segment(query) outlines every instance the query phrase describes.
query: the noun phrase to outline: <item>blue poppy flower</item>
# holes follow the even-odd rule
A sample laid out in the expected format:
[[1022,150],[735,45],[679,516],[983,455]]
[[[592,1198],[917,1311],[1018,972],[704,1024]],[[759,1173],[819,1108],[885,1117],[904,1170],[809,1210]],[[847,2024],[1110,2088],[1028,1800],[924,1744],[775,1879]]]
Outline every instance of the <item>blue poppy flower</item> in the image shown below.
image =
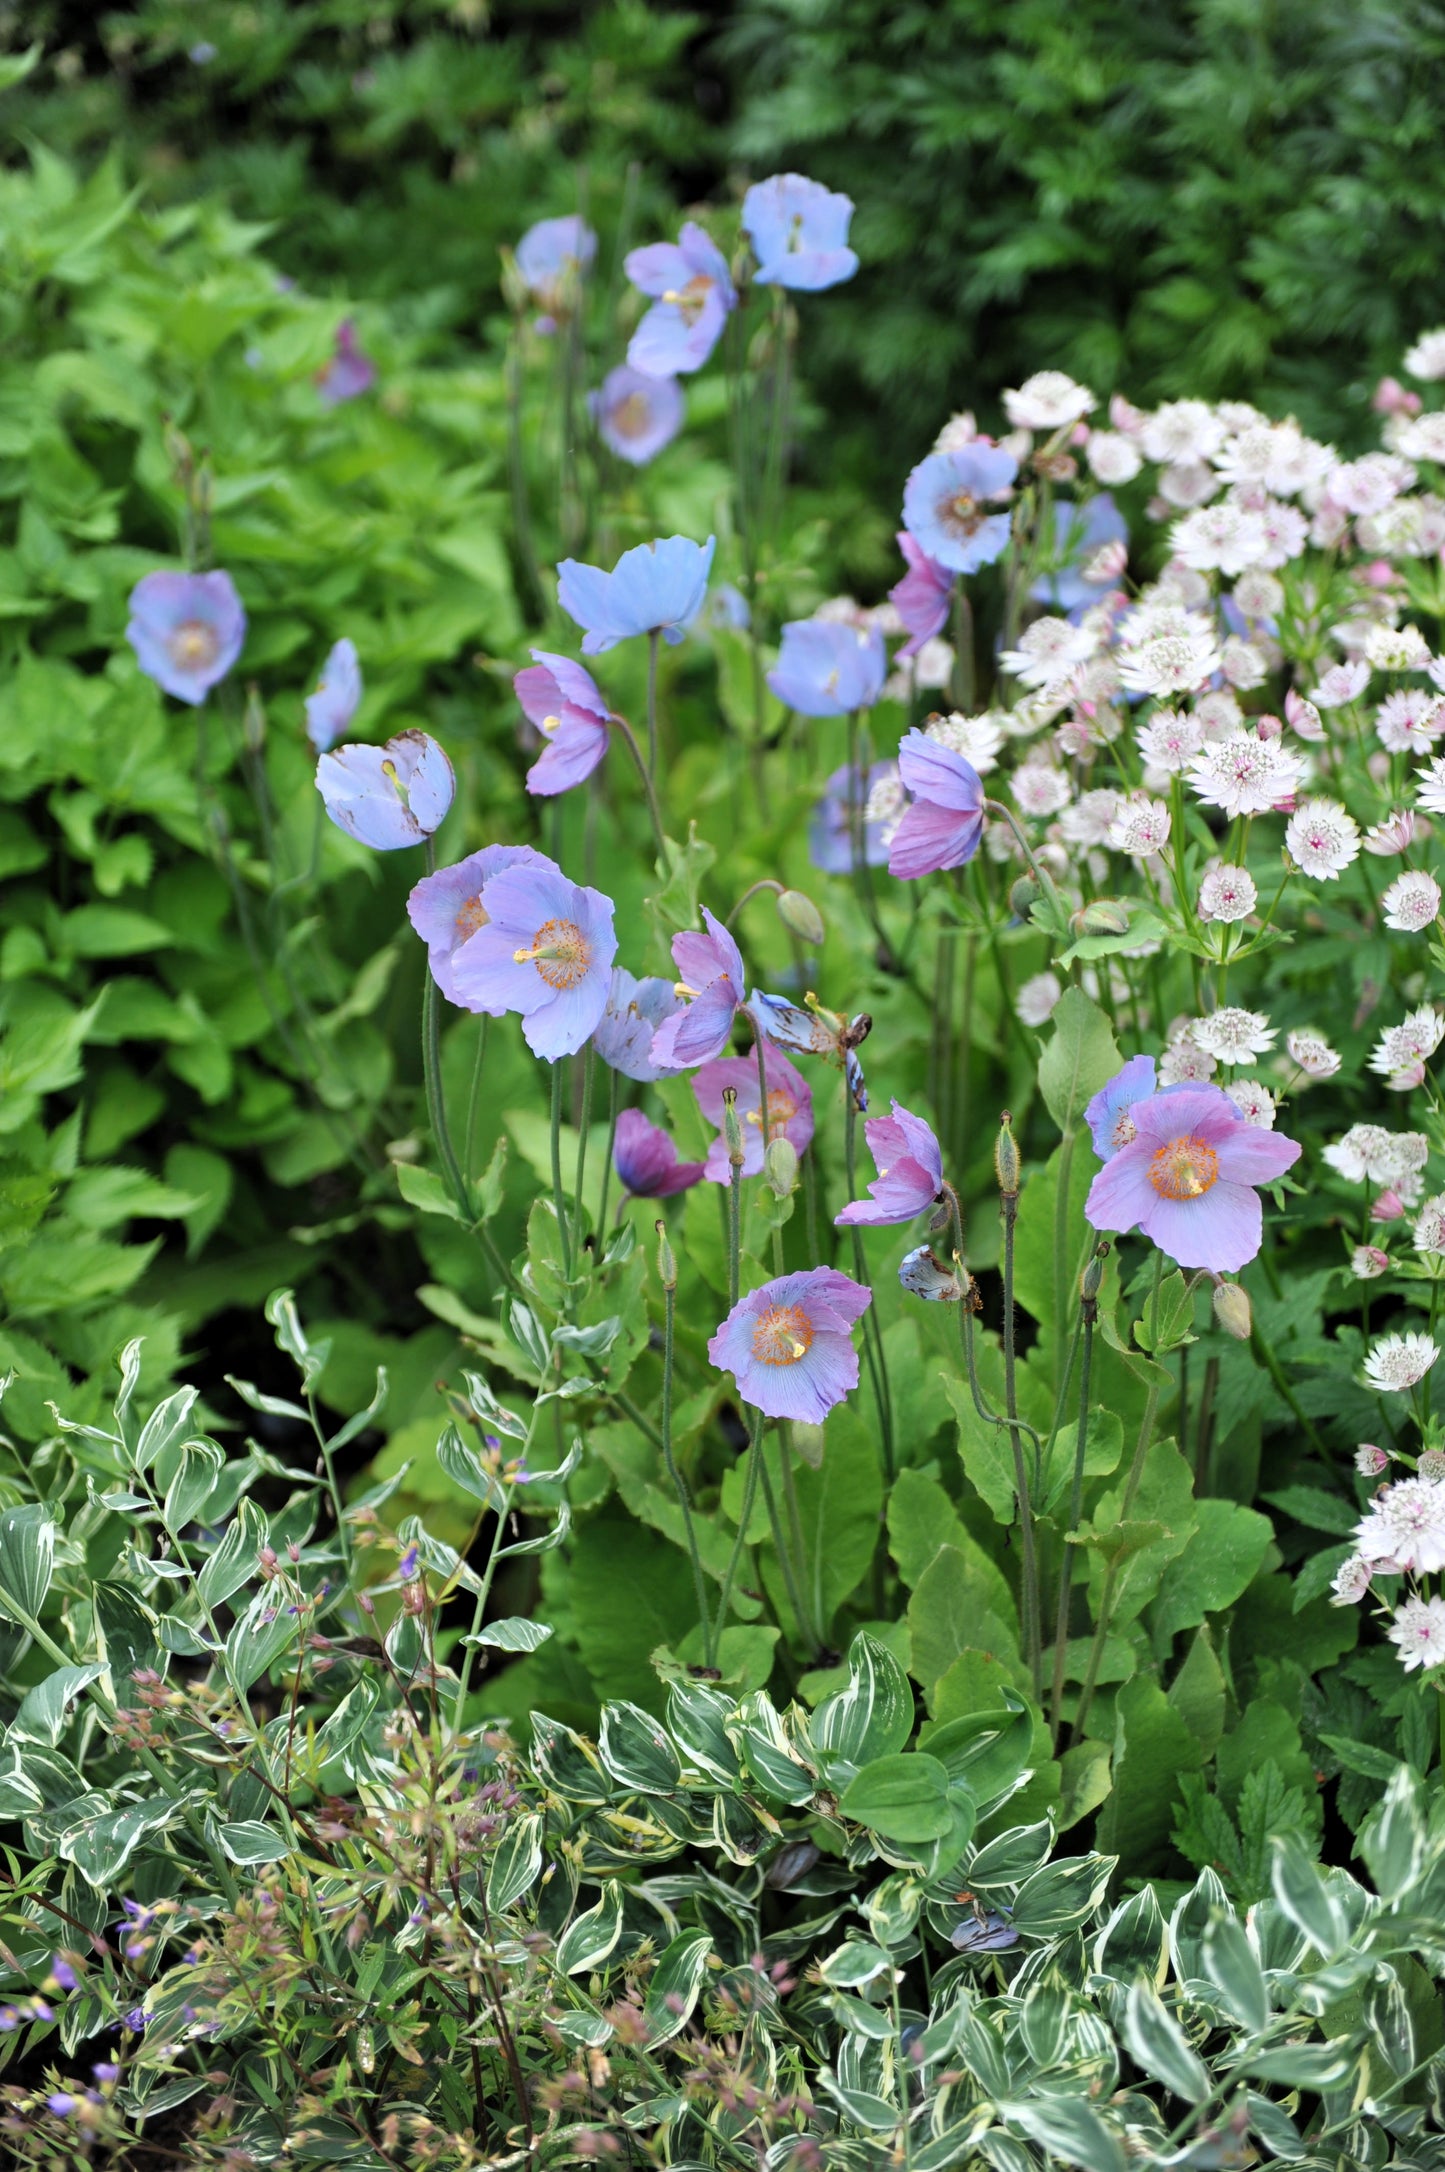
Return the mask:
[[305,700],[308,736],[319,754],[326,752],[349,726],[360,704],[364,688],[356,649],[351,639],[343,637],[334,644],[325,662],[317,690]]
[[568,558],[558,566],[558,598],[563,609],[584,629],[583,652],[597,655],[636,635],[660,633],[671,646],[679,643],[703,602],[715,550],[714,537],[703,546],[676,535],[636,547],[624,553],[610,573]]
[[610,371],[599,390],[589,395],[588,404],[603,442],[620,458],[634,466],[644,466],[678,434],[685,416],[685,395],[673,377],[645,373],[627,364]]
[[220,570],[204,573],[163,570],[144,575],[131,592],[126,634],[142,670],[169,694],[194,706],[202,704],[211,688],[227,675],[240,653],[246,630],[246,615],[230,575]]
[[1106,542],[1128,542],[1128,524],[1109,493],[1100,493],[1083,504],[1055,504],[1055,553],[1063,562],[1057,571],[1040,577],[1031,587],[1031,597],[1070,617],[1102,599],[1116,582],[1091,583],[1084,578],[1082,568]]
[[683,226],[677,244],[656,243],[630,252],[625,263],[627,277],[643,294],[656,298],[629,342],[627,361],[633,369],[654,377],[668,378],[698,370],[710,356],[737,300],[725,258],[703,228],[690,221]]
[[851,278],[858,268],[858,257],[846,240],[854,206],[851,198],[797,174],[782,174],[752,186],[745,196],[741,220],[758,261],[755,281],[796,290],[819,291]]
[[779,660],[766,679],[771,691],[787,706],[811,717],[838,716],[873,706],[881,692],[888,667],[882,634],[875,628],[862,629],[837,621],[811,619],[784,624]]
[[1010,488],[1017,474],[1017,463],[1010,453],[979,438],[952,450],[931,454],[911,471],[905,486],[903,523],[929,557],[940,565],[967,574],[995,561],[1008,548],[1010,515],[988,510],[988,504]]

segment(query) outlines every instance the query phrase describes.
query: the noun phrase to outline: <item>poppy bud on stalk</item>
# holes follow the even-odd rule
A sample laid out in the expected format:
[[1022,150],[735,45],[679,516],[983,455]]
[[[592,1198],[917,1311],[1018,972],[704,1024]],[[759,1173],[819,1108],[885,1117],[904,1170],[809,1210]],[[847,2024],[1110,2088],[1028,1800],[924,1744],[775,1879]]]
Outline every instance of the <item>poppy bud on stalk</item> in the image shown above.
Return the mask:
[[1236,1283],[1218,1282],[1213,1289],[1213,1308],[1216,1322],[1227,1334],[1240,1341],[1249,1341],[1252,1330],[1252,1311],[1247,1293]]
[[1021,1163],[1017,1145],[1012,1133],[1010,1112],[1005,1111],[1001,1117],[1001,1128],[995,1148],[994,1159],[997,1182],[1004,1199],[1016,1198],[1020,1189],[1021,1177]]

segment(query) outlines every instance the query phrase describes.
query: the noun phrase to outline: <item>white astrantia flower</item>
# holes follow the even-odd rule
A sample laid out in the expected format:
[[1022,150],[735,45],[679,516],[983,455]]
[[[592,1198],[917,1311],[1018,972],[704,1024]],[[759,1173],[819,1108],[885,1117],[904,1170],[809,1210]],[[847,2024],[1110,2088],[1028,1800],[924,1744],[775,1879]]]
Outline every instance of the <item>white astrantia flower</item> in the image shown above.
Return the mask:
[[895,764],[871,786],[864,810],[865,821],[869,824],[883,823],[885,839],[899,823],[909,804],[909,798]]
[[954,652],[951,643],[939,637],[933,637],[924,641],[914,655],[890,674],[883,688],[883,698],[907,703],[913,692],[938,692],[947,687],[953,674]]
[[1391,1460],[1390,1453],[1375,1444],[1361,1443],[1356,1450],[1354,1460],[1355,1469],[1362,1477],[1371,1478],[1381,1476],[1388,1467]]
[[1135,441],[1121,433],[1109,431],[1092,431],[1086,445],[1085,455],[1089,468],[1098,481],[1108,487],[1124,484],[1138,476],[1142,463],[1141,453]]
[[1036,619],[1021,636],[1017,648],[1000,652],[999,662],[1006,671],[1021,684],[1031,689],[1067,687],[1076,667],[1090,659],[1098,648],[1098,635],[1093,629],[1075,625],[1065,618],[1052,616]]
[[1157,709],[1135,733],[1136,745],[1145,764],[1149,769],[1169,775],[1181,773],[1187,764],[1204,746],[1204,731],[1192,713],[1170,708]]
[[1428,1141],[1423,1134],[1393,1133],[1384,1127],[1370,1124],[1358,1124],[1349,1128],[1338,1141],[1323,1150],[1323,1160],[1351,1183],[1364,1181],[1389,1182],[1397,1177],[1423,1168],[1428,1157]]
[[1246,869],[1223,863],[1209,870],[1202,879],[1199,895],[1199,912],[1202,919],[1234,924],[1246,918],[1256,909],[1258,900],[1256,886]]
[[1159,1062],[1158,1073],[1159,1086],[1166,1086],[1204,1082],[1211,1079],[1217,1068],[1217,1059],[1196,1043],[1190,1030],[1171,1040]]
[[1277,1105],[1273,1095],[1259,1080],[1251,1078],[1236,1078],[1229,1082],[1226,1091],[1246,1123],[1254,1127],[1266,1130],[1273,1129],[1277,1112]]
[[948,420],[938,434],[931,449],[935,452],[944,452],[958,450],[964,446],[975,441],[978,435],[975,416],[971,411],[964,410],[957,413]]
[[1376,734],[1386,751],[1428,756],[1431,744],[1445,733],[1445,697],[1422,688],[1400,689],[1386,697],[1376,712]]
[[1417,794],[1417,804],[1422,811],[1445,815],[1445,757],[1433,757],[1426,767],[1416,770],[1415,775],[1420,782]]
[[1004,728],[999,712],[990,711],[970,718],[958,712],[930,717],[924,727],[926,734],[965,758],[979,775],[983,775],[994,769],[1004,736]]
[[1286,1035],[1286,1047],[1296,1066],[1309,1077],[1319,1080],[1333,1076],[1340,1070],[1341,1059],[1320,1034],[1308,1029],[1293,1029]]
[[1334,666],[1325,672],[1308,697],[1319,709],[1332,709],[1346,705],[1357,698],[1369,681],[1370,671],[1368,664],[1360,660]]
[[1398,932],[1418,933],[1432,925],[1440,914],[1441,888],[1433,877],[1422,871],[1407,871],[1395,879],[1385,891],[1381,900],[1384,925]]
[[1140,432],[1142,450],[1150,460],[1168,464],[1199,464],[1207,462],[1223,443],[1225,429],[1206,401],[1186,399],[1163,404],[1155,413],[1144,418]]
[[1109,832],[1108,842],[1112,848],[1137,858],[1150,858],[1169,845],[1171,830],[1171,812],[1167,802],[1136,793],[1123,800]]
[[1315,880],[1333,880],[1360,854],[1360,828],[1339,801],[1316,797],[1303,803],[1287,821],[1285,842],[1292,860],[1302,873]]
[[[1359,1554],[1371,1564],[1391,1563],[1396,1568],[1416,1574],[1434,1573],[1445,1566],[1445,1486],[1415,1476],[1390,1485],[1374,1496],[1370,1509],[1354,1530]],[[1429,1342],[1427,1337],[1414,1337],[1416,1341]]]
[[1172,556],[1181,564],[1196,571],[1217,571],[1234,577],[1262,560],[1268,548],[1264,526],[1258,514],[1225,500],[1190,511],[1174,524],[1169,539]]
[[1050,1017],[1062,994],[1062,984],[1053,972],[1045,971],[1024,982],[1017,991],[1015,1006],[1017,1016],[1024,1025],[1035,1028],[1043,1026]]
[[1249,568],[1236,582],[1233,591],[1234,603],[1248,620],[1259,623],[1274,619],[1283,607],[1285,596],[1284,587],[1275,576],[1262,568]]
[[1445,1600],[1438,1596],[1429,1598],[1411,1597],[1398,1608],[1386,1635],[1399,1649],[1403,1668],[1407,1673],[1418,1668],[1435,1666],[1445,1659]]
[[1373,1571],[1370,1564],[1356,1554],[1342,1563],[1331,1583],[1331,1605],[1340,1606],[1359,1603],[1370,1589]]
[[1051,432],[1080,420],[1094,409],[1097,403],[1093,392],[1059,370],[1045,370],[1032,374],[1021,387],[1003,392],[1003,403],[1009,422],[1016,428]]
[[1350,1272],[1356,1279],[1365,1280],[1375,1279],[1387,1272],[1390,1266],[1389,1254],[1379,1247],[1370,1245],[1356,1245],[1351,1254]]
[[1124,804],[1124,795],[1115,788],[1107,787],[1083,792],[1075,804],[1064,809],[1059,818],[1059,829],[1067,842],[1089,849],[1105,846],[1116,818]]
[[1205,614],[1171,602],[1143,602],[1120,621],[1117,658],[1122,686],[1136,693],[1160,695],[1191,691],[1203,685],[1220,668],[1221,654],[1213,624]]
[[1181,462],[1170,464],[1162,469],[1158,479],[1159,498],[1166,504],[1181,510],[1186,510],[1207,502],[1219,493],[1221,486],[1220,479],[1212,468],[1205,463]]
[[1382,514],[1414,479],[1414,471],[1407,463],[1388,453],[1373,453],[1353,462],[1342,463],[1331,472],[1327,489],[1330,502],[1345,512],[1358,517]]
[[1445,1256],[1445,1194],[1439,1194],[1424,1202],[1417,1214],[1412,1235],[1412,1242],[1415,1249],[1427,1255]]
[[1396,855],[1406,850],[1413,841],[1416,831],[1416,818],[1412,810],[1398,810],[1366,832],[1363,841],[1363,850],[1379,857]]
[[[1387,1334],[1369,1351],[1364,1364],[1366,1382],[1378,1391],[1403,1393],[1417,1385],[1437,1362],[1441,1352],[1430,1335],[1414,1331]],[[1432,1566],[1445,1566],[1445,1487],[1436,1489],[1438,1499],[1440,1560]],[[1365,1527],[1360,1525],[1361,1550],[1369,1553],[1364,1541]]]
[[1445,379],[1445,326],[1423,334],[1406,352],[1403,364],[1405,371],[1418,381],[1429,382]]
[[1022,764],[1013,774],[1010,784],[1011,793],[1015,803],[1023,813],[1036,819],[1048,819],[1070,803],[1073,794],[1067,776],[1049,762],[1032,760]]
[[1277,740],[1262,740],[1254,733],[1241,730],[1220,741],[1207,744],[1189,766],[1188,778],[1195,795],[1206,805],[1219,806],[1230,819],[1267,812],[1294,794],[1303,776],[1303,761]]
[[1221,668],[1229,684],[1238,690],[1248,691],[1262,684],[1268,675],[1268,663],[1263,651],[1256,645],[1236,635],[1230,635],[1224,641],[1221,652]]
[[1277,1034],[1263,1014],[1232,1006],[1227,1006],[1196,1022],[1191,1030],[1195,1044],[1228,1065],[1252,1065],[1257,1055],[1267,1052],[1274,1044]]
[[1267,496],[1254,507],[1264,531],[1265,547],[1260,563],[1266,569],[1282,567],[1302,554],[1310,539],[1309,523],[1298,508]]
[[1364,648],[1364,659],[1374,668],[1390,672],[1424,671],[1432,657],[1430,647],[1417,625],[1407,624],[1398,628],[1378,624],[1368,634]]
[[1402,418],[1394,436],[1394,448],[1406,458],[1440,463],[1445,460],[1445,413],[1433,411],[1407,421]]
[[1370,1069],[1392,1082],[1408,1077],[1410,1085],[1421,1083],[1424,1064],[1436,1051],[1445,1032],[1445,1023],[1428,1003],[1408,1014],[1401,1024],[1385,1032],[1368,1060]]
[[1230,687],[1212,688],[1200,694],[1195,701],[1193,712],[1207,744],[1227,739],[1243,727],[1243,713],[1237,697]]

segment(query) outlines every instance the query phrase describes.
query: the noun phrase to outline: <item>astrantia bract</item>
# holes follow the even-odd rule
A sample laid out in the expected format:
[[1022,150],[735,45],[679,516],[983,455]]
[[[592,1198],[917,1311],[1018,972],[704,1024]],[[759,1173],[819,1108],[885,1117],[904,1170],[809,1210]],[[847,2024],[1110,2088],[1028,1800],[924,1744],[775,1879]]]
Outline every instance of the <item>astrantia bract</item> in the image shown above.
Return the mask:
[[619,1114],[616,1125],[613,1162],[623,1186],[635,1196],[657,1198],[671,1196],[699,1182],[705,1173],[703,1163],[680,1163],[674,1140],[639,1110],[626,1108]]
[[1009,489],[1018,473],[1014,455],[979,439],[951,451],[931,454],[911,471],[906,483],[903,507],[904,525],[928,556],[941,565],[968,574],[996,560],[1008,546],[1011,519],[1007,513],[989,509],[990,502]]
[[671,646],[680,642],[702,604],[715,550],[714,537],[703,547],[685,538],[673,537],[638,546],[624,553],[610,573],[568,558],[558,566],[558,601],[584,632],[583,652],[597,655],[636,635],[659,633]]
[[452,803],[456,783],[450,761],[438,743],[424,732],[413,730],[397,735],[382,746],[354,743],[321,754],[315,780],[331,821],[359,841],[379,850],[394,850],[420,843],[436,832]]
[[970,762],[916,727],[904,737],[897,756],[902,782],[915,798],[894,831],[890,844],[889,869],[895,877],[906,880],[966,864],[975,855],[982,834],[984,788]]
[[1299,1143],[1245,1122],[1222,1089],[1206,1085],[1187,1087],[1134,1102],[1128,1111],[1136,1136],[1111,1157],[1093,1181],[1085,1207],[1086,1218],[1098,1230],[1124,1231],[1138,1228],[1182,1268],[1204,1268],[1217,1274],[1237,1271],[1257,1255],[1262,1239],[1262,1209],[1255,1186],[1278,1180],[1300,1156]]
[[857,1385],[860,1369],[850,1330],[872,1302],[872,1292],[835,1269],[820,1267],[771,1280],[739,1301],[709,1341],[709,1357],[717,1368],[734,1376],[740,1398],[768,1416],[818,1423]]
[[882,689],[888,666],[882,636],[875,628],[859,628],[838,622],[812,619],[785,623],[778,663],[767,675],[768,686],[781,702],[802,714],[815,717],[842,716],[874,705]]
[[693,221],[683,225],[677,243],[652,244],[629,252],[625,264],[627,278],[644,294],[655,299],[628,343],[627,360],[632,369],[653,377],[666,378],[695,371],[709,359],[736,299],[726,260],[707,232]]
[[534,1053],[550,1061],[575,1053],[593,1033],[606,1007],[617,945],[611,901],[596,890],[572,883],[551,861],[505,870],[486,885],[486,921],[453,961],[453,975],[467,1008],[516,1011],[522,1016],[524,1036]]
[[841,1226],[881,1226],[909,1221],[932,1206],[941,1194],[943,1181],[941,1147],[929,1124],[893,1099],[891,1116],[868,1119],[864,1126],[866,1142],[880,1173],[869,1185],[870,1200],[850,1202],[834,1219]]
[[230,575],[218,570],[207,573],[159,571],[143,576],[131,593],[126,635],[144,672],[172,696],[197,707],[232,667],[240,653],[246,630],[246,615]]
[[354,643],[344,637],[335,643],[326,660],[316,691],[305,699],[308,736],[319,754],[326,752],[350,725],[361,702],[363,691],[362,676]]
[[585,668],[564,656],[533,649],[534,664],[514,675],[513,686],[526,717],[548,740],[542,753],[527,774],[527,792],[537,796],[554,796],[584,781],[601,764],[607,749],[611,709]]
[[407,913],[416,932],[428,946],[428,966],[441,992],[458,1007],[488,1011],[491,1016],[504,1016],[506,1004],[490,1006],[471,1004],[458,988],[452,965],[457,953],[490,919],[483,899],[490,880],[509,869],[528,866],[549,867],[553,864],[532,847],[493,845],[422,878],[408,895]]
[[783,174],[753,185],[745,195],[740,221],[758,261],[755,282],[804,291],[821,291],[853,276],[858,267],[857,255],[847,243],[853,200],[797,174]]
[[648,374],[625,364],[609,372],[598,391],[589,395],[588,404],[601,438],[613,453],[634,467],[648,464],[677,434],[685,416],[685,395],[674,378]]

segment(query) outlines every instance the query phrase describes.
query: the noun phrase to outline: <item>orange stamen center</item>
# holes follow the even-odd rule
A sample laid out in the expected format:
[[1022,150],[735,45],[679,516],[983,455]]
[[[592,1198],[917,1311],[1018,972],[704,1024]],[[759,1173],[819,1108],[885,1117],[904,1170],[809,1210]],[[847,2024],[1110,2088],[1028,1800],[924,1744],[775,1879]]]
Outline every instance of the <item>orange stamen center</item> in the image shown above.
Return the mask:
[[483,905],[480,892],[464,900],[458,909],[455,921],[456,941],[460,943],[468,939],[482,927],[489,924],[490,917]]
[[800,1305],[784,1306],[774,1305],[759,1317],[753,1331],[752,1342],[753,1355],[761,1363],[772,1366],[792,1365],[806,1355],[814,1336],[813,1326],[805,1309]]
[[1117,1151],[1131,1143],[1137,1135],[1137,1128],[1126,1108],[1117,1115],[1111,1134],[1111,1143]]
[[[768,1127],[770,1136],[781,1130],[797,1113],[797,1105],[791,1096],[784,1089],[770,1089],[768,1096]],[[761,1128],[761,1112],[755,1109],[747,1112],[745,1121]]]
[[557,991],[568,991],[577,986],[586,975],[592,961],[592,946],[580,927],[569,919],[551,919],[537,931],[530,949],[519,949],[514,952],[514,963],[533,962],[546,984]]
[[1214,1148],[1203,1139],[1193,1135],[1173,1140],[1157,1149],[1150,1162],[1149,1180],[1161,1197],[1175,1201],[1183,1201],[1201,1197],[1210,1190],[1219,1177],[1218,1157]]

